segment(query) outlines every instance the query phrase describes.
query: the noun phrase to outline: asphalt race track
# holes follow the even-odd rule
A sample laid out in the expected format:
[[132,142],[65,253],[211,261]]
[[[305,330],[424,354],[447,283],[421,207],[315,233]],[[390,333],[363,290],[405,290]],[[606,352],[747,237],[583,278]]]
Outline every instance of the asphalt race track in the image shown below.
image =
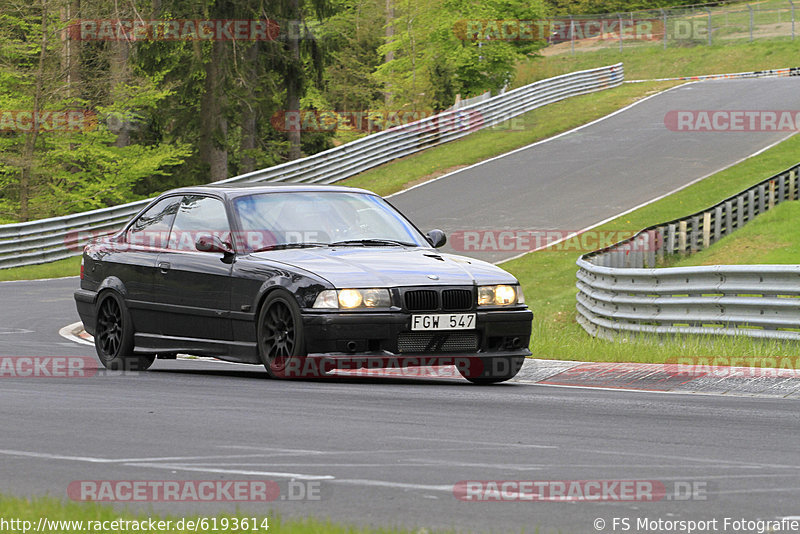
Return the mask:
[[[552,230],[577,231],[672,191],[679,187],[715,172],[787,136],[788,132],[706,132],[670,131],[664,124],[665,115],[672,110],[779,110],[800,109],[800,81],[796,78],[711,81],[684,85],[644,101],[623,112],[558,138],[458,172],[391,197],[392,203],[411,216],[423,229],[441,228],[450,235],[453,231]],[[483,252],[467,251],[468,255],[491,261],[498,261],[521,254],[519,249]]]
[[[346,378],[288,382],[268,380],[262,368],[195,360],[167,360],[138,375],[100,372],[88,378],[0,378],[0,493],[65,495],[70,482],[84,480],[276,480],[285,498],[292,487],[316,492],[314,499],[278,500],[270,504],[196,503],[147,503],[132,506],[181,516],[235,511],[265,513],[272,509],[289,516],[311,516],[362,525],[454,528],[460,531],[612,532],[613,518],[678,520],[769,519],[800,515],[800,449],[797,445],[800,411],[791,400],[599,390],[510,384],[479,388],[459,379]],[[582,228],[651,199],[727,165],[782,138],[786,133],[675,133],[663,127],[663,116],[671,109],[800,109],[799,79],[768,79],[696,83],[665,93],[590,127],[392,197],[422,228]],[[71,295],[78,278],[45,281],[0,283],[0,356],[94,356],[94,348],[66,341],[57,330],[78,320]],[[647,480],[662,484],[671,494],[658,502],[464,502],[454,497],[453,485],[466,480]],[[598,518],[606,522],[599,531],[594,527]],[[686,487],[696,488],[688,501]]]

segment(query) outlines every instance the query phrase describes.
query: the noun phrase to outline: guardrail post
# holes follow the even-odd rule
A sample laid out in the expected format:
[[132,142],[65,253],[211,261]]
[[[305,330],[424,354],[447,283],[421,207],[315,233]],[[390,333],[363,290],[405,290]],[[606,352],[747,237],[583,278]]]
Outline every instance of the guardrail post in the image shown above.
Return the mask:
[[666,253],[670,255],[674,253],[675,251],[676,224],[672,223],[668,225],[667,244],[667,248]]
[[622,17],[621,13],[618,13],[618,20],[619,26],[618,30],[619,36],[619,51],[622,52],[623,50],[623,29],[622,25],[623,25]]
[[753,219],[756,214],[755,211],[756,210],[755,191],[751,189],[747,193],[748,197],[747,218],[748,222]]
[[662,8],[660,8],[662,16],[663,34],[663,49],[666,50],[667,46],[668,33],[667,30],[667,16],[666,11]]
[[786,176],[782,175],[778,179],[778,192],[776,200],[777,204],[787,200]]
[[758,189],[759,193],[758,214],[763,214],[766,210],[766,185],[761,184]]
[[791,7],[791,36],[792,40],[795,40],[795,11],[794,4],[792,0],[788,0]]
[[699,245],[698,240],[700,232],[699,233],[700,225],[700,216],[698,215],[692,218],[692,228],[690,234],[690,252],[693,253],[697,252],[699,249]]
[[747,7],[749,11],[749,24],[750,42],[754,41],[753,40],[753,30],[754,20],[753,11],[752,7],[748,4],[747,3]]
[[730,200],[725,203],[725,224],[724,235],[727,235],[733,232],[733,204]]
[[647,239],[647,267],[654,268],[656,264],[656,247],[658,246],[656,234],[656,231],[652,230],[646,231]]
[[665,238],[664,231],[664,227],[662,226],[657,229],[658,234],[657,251],[657,258],[659,262],[663,262],[664,258]]
[[714,209],[714,224],[713,222],[714,229],[713,233],[714,235],[713,242],[717,242],[721,236],[721,231],[723,222],[722,211],[722,207],[719,206]]
[[707,27],[708,41],[708,45],[711,46],[712,44],[712,16],[710,11],[708,7],[705,8],[705,9],[707,13]]
[[770,180],[768,184],[768,209],[774,208],[775,204],[775,184],[774,180]]
[[704,249],[709,247],[711,242],[710,240],[711,224],[711,211],[707,211],[703,213],[703,247]]
[[744,195],[739,195],[737,198],[737,228],[741,228],[744,224]]
[[681,254],[685,254],[687,249],[687,222],[684,220],[680,220],[678,228],[678,252]]
[[797,200],[797,171],[794,169],[790,171],[790,192],[789,192],[791,200]]

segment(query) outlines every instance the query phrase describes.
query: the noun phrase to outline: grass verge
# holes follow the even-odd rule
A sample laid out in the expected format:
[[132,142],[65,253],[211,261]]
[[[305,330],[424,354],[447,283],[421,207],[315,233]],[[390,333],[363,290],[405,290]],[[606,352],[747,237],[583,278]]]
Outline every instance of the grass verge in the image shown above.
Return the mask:
[[610,49],[582,52],[572,55],[566,54],[537,57],[518,65],[514,86],[518,87],[538,80],[571,72],[624,62],[625,80],[649,79],[751,71],[800,66],[800,41],[763,40],[753,42],[722,45],[681,47],[663,49],[659,46],[638,47],[624,50]]
[[[536,358],[591,361],[661,363],[680,357],[746,357],[756,365],[760,359],[781,356],[800,356],[800,344],[695,336],[656,339],[640,337],[611,342],[590,337],[575,321],[576,261],[582,252],[578,240],[571,240],[542,251],[532,253],[501,265],[521,280],[528,304],[535,314],[533,335],[530,348]],[[677,218],[703,209],[797,163],[800,146],[800,134],[759,155],[712,176],[677,193],[596,228],[597,232],[635,232],[647,226]],[[798,263],[796,255],[791,263]],[[746,232],[747,226],[739,232]]]
[[79,276],[81,256],[77,256],[49,263],[5,269],[0,269],[0,281],[32,280],[37,279],[57,278],[69,276]]
[[[152,531],[147,526],[136,528],[133,523],[118,523],[112,527],[112,521],[171,521],[170,525],[175,528],[163,529],[159,528],[157,532],[174,533],[202,532],[211,531],[214,519],[217,526],[216,531],[228,533],[276,532],[294,534],[314,534],[322,532],[336,534],[360,534],[364,533],[397,534],[415,532],[410,530],[387,528],[376,529],[351,527],[317,519],[282,519],[278,514],[256,515],[255,526],[252,516],[243,514],[207,516],[187,516],[183,517],[150,513],[139,513],[128,511],[119,512],[109,505],[64,501],[49,497],[22,498],[5,495],[0,495],[0,509],[3,513],[2,518],[7,521],[12,520],[29,521],[28,528],[29,533],[37,528],[40,518],[46,518],[52,525],[48,528],[45,524],[42,532],[80,533],[91,531],[100,532],[137,533]],[[224,528],[222,521],[227,520],[230,527],[234,524],[233,518],[238,518],[240,528]],[[56,521],[83,522],[82,528],[73,523],[56,526]],[[20,528],[12,528],[7,532],[22,531],[23,523],[16,523]],[[183,528],[178,528],[179,520],[184,520]],[[197,521],[206,518],[205,526]],[[191,527],[187,526],[187,521],[195,521]],[[248,520],[247,526],[242,525],[241,520]],[[194,524],[200,525],[199,529],[194,529]],[[96,527],[86,528],[90,523]],[[268,523],[263,523],[266,517]]]
[[800,202],[784,202],[746,224],[743,228],[721,239],[708,248],[670,263],[671,267],[682,267],[708,265],[747,264],[800,264],[800,236],[797,229],[800,218]]

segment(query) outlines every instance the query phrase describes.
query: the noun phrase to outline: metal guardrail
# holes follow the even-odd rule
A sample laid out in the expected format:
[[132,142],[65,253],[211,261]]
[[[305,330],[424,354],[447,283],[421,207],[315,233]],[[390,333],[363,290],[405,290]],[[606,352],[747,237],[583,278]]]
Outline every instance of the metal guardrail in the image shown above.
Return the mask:
[[[623,64],[615,65],[571,73],[539,81],[463,107],[377,133],[311,156],[224,180],[215,183],[260,182],[333,183],[393,160],[463,137],[475,131],[496,125],[541,106],[571,97],[620,85],[624,80]],[[0,269],[49,262],[80,254],[88,237],[115,231],[153,199],[149,199],[72,215],[23,223],[0,225]]]
[[705,248],[781,202],[798,199],[799,164],[700,212],[643,230],[630,238],[606,248],[581,256],[577,262],[577,321],[590,334],[611,339],[634,333],[657,334],[695,334],[741,336],[782,340],[800,340],[800,265],[724,265],[672,268],[655,268],[658,262],[673,254],[689,254]]

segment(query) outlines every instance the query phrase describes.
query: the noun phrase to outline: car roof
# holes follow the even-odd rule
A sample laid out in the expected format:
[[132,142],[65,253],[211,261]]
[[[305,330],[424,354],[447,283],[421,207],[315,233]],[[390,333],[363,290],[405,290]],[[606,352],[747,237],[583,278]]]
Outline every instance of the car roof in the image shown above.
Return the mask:
[[164,195],[177,193],[186,194],[209,194],[222,196],[230,198],[257,193],[283,192],[351,192],[371,194],[376,194],[365,189],[342,186],[289,183],[271,183],[267,184],[257,183],[219,183],[215,184],[182,187],[165,192]]

